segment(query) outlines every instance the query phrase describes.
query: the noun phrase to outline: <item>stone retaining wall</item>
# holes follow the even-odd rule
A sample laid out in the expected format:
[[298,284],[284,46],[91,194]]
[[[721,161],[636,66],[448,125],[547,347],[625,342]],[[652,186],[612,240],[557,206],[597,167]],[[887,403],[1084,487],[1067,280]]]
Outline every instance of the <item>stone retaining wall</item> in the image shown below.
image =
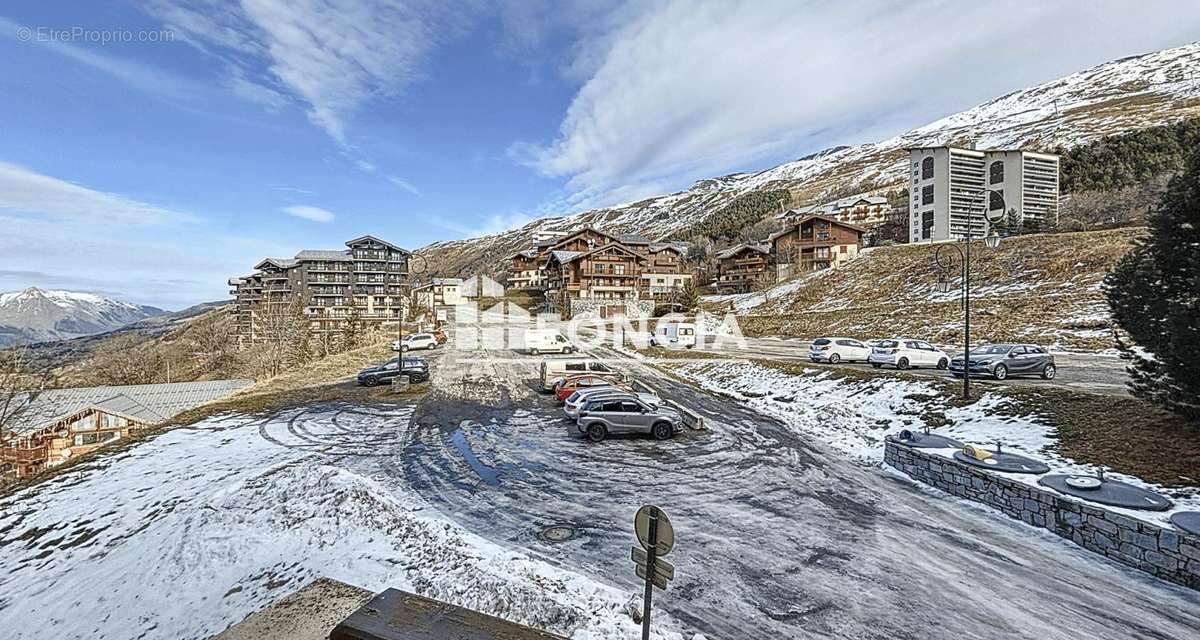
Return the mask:
[[1089,550],[1174,583],[1200,590],[1200,537],[1141,521],[1061,495],[1050,490],[1028,485],[954,460],[888,441],[885,446],[885,463],[915,479],[953,495],[996,508],[1010,517],[1048,530]]

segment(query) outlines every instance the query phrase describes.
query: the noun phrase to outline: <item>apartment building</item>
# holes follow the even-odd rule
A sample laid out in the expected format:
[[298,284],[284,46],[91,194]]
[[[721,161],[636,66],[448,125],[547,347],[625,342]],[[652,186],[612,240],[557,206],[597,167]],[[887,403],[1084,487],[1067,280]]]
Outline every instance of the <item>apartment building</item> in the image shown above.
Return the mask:
[[375,324],[397,320],[408,303],[406,289],[409,251],[370,235],[348,241],[344,250],[302,250],[292,259],[268,258],[255,265],[255,273],[229,280],[231,293],[235,298],[236,326],[240,337],[252,340],[258,337],[266,320],[287,313],[293,303],[298,301],[309,318],[314,331],[320,333],[341,330],[352,309],[363,322]]
[[438,307],[447,306],[456,306],[462,304],[466,301],[462,294],[463,278],[445,278],[435,277],[428,282],[416,287],[412,290],[416,308],[433,311]]
[[770,236],[771,251],[781,279],[800,273],[836,267],[857,257],[866,229],[826,216],[812,215],[801,219],[786,229]]
[[694,275],[686,265],[688,249],[685,243],[650,243],[646,248],[647,263],[642,274],[643,288],[654,300],[666,302],[677,296],[692,282]]
[[801,219],[815,215],[822,216],[861,227],[869,227],[881,224],[886,221],[891,209],[887,198],[883,196],[854,196],[819,205],[812,205],[788,211],[778,217],[786,219]]
[[910,242],[924,242],[960,239],[966,236],[981,237],[989,232],[986,212],[1004,211],[1005,225],[1021,227],[1037,227],[1048,221],[1057,222],[1059,156],[1020,150],[980,150],[941,146],[910,149],[909,166],[910,192]]
[[538,260],[539,254],[537,249],[528,249],[509,256],[510,267],[506,285],[511,289],[540,289],[544,284],[542,270]]
[[736,246],[716,254],[718,272],[716,282],[718,293],[745,293],[755,289],[768,279],[774,282],[774,276],[771,272],[772,258],[770,244],[740,244]]

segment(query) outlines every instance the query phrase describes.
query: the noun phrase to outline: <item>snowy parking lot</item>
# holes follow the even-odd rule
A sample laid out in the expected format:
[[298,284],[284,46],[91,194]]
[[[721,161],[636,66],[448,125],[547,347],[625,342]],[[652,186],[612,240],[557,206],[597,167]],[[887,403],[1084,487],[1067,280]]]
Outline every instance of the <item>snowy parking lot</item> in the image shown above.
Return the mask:
[[[784,418],[810,421],[798,428],[727,396],[705,393],[634,360],[619,364],[703,415],[709,429],[662,442],[638,437],[591,444],[575,434],[549,396],[536,392],[537,357],[445,351],[437,356],[431,393],[413,404],[366,408],[334,404],[297,409],[266,417],[224,416],[172,431],[130,450],[106,457],[0,501],[0,625],[18,638],[203,638],[321,575],[369,588],[401,587],[581,639],[637,638],[624,604],[641,590],[629,559],[634,511],[645,502],[663,506],[675,523],[677,579],[655,601],[660,637],[755,638],[1080,638],[1188,638],[1200,628],[1200,606],[1194,593],[1104,561],[1048,534],[918,487],[825,444],[812,434],[839,417],[829,407]],[[568,537],[543,535],[554,526]]]

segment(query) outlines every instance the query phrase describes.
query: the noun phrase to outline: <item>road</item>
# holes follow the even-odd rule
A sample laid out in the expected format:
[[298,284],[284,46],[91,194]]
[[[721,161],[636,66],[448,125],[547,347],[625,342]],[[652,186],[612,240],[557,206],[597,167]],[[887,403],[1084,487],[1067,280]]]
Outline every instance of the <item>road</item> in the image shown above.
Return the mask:
[[[381,459],[428,500],[471,531],[505,545],[518,546],[556,564],[638,592],[629,557],[634,511],[644,503],[657,503],[672,516],[679,541],[671,556],[679,577],[655,603],[688,628],[714,638],[1193,638],[1200,629],[1200,601],[1196,594],[1102,560],[1051,535],[926,490],[874,468],[864,468],[727,399],[711,397],[632,360],[619,363],[703,415],[711,429],[662,442],[633,437],[590,444],[573,432],[549,397],[536,392],[536,359],[498,350],[484,354],[446,352],[434,375],[435,390],[416,407],[405,456]],[[576,537],[562,543],[540,536],[553,525],[573,528]]]
[[[1125,372],[1126,361],[1116,357],[1096,354],[1058,352],[1054,354],[1058,372],[1054,380],[1046,381],[1036,377],[1022,377],[999,381],[988,379],[979,379],[980,384],[1006,386],[1050,386],[1102,394],[1123,395],[1129,394],[1126,384],[1129,375]],[[743,348],[726,339],[714,347],[714,340],[710,338],[705,345],[707,349],[723,354],[754,358],[809,362],[809,349],[812,341],[796,338],[785,339],[773,338],[745,338],[747,348]],[[906,373],[927,377],[953,378],[947,372],[934,369],[909,369]],[[816,366],[834,366],[870,370],[869,364],[843,362],[836,365],[821,364]],[[952,356],[962,351],[944,345],[944,350]],[[879,371],[895,371],[888,367]]]

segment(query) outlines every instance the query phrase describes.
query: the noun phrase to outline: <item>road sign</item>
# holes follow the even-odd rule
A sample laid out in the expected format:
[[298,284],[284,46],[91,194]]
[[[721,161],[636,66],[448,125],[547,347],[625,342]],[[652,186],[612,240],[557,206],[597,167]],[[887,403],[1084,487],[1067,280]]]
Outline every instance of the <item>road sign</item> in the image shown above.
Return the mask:
[[[663,590],[667,590],[667,584],[668,580],[662,576],[656,571],[653,577],[650,581],[653,585]],[[635,568],[635,573],[639,578],[646,579],[646,571],[644,565],[637,565]],[[665,561],[656,561],[656,566],[661,563]]]
[[[673,580],[675,575],[675,567],[668,562],[664,560],[656,558],[655,565],[655,576],[660,577],[668,581]],[[644,569],[648,562],[648,555],[646,551],[638,547],[631,547],[632,559],[639,570]],[[639,574],[639,577],[645,578],[644,575]]]
[[652,513],[657,515],[657,537],[656,556],[665,556],[671,551],[675,543],[675,537],[673,527],[667,515],[660,509],[651,505],[647,505],[639,509],[635,517],[635,531],[639,541],[644,549],[649,550],[651,545],[650,536],[650,521]]

